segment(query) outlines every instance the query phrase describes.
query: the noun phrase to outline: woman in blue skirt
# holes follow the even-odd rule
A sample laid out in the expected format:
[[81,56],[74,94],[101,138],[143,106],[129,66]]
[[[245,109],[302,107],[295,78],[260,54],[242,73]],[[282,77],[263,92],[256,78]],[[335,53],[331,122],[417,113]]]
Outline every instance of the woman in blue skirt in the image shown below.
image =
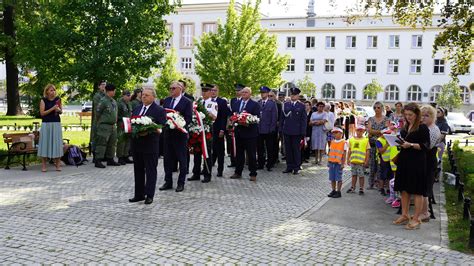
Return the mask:
[[42,172],[47,172],[47,162],[48,158],[54,159],[56,171],[61,171],[60,159],[63,155],[63,146],[62,129],[60,121],[60,114],[62,113],[61,106],[61,100],[56,94],[56,89],[54,85],[49,84],[44,88],[43,97],[40,102],[40,114],[42,119],[42,123],[40,131],[38,151],[37,155],[42,158]]

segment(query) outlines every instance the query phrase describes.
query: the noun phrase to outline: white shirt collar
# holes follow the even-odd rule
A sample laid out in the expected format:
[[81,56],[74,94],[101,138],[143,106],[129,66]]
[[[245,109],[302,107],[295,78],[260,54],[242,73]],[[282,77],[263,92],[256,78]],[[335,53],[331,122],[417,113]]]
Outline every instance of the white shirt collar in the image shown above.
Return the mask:
[[174,106],[172,106],[173,108],[178,104],[180,100],[183,96],[181,93],[178,97],[174,98],[175,99],[174,104]]

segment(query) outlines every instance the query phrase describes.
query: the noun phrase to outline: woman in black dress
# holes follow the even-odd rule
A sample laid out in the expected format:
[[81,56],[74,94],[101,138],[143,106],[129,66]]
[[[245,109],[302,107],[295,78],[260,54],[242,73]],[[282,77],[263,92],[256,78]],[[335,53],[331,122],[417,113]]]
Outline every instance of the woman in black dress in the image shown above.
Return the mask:
[[[419,228],[421,223],[420,216],[422,212],[423,204],[423,196],[427,194],[427,184],[429,181],[426,167],[427,159],[427,149],[429,148],[430,138],[428,126],[421,124],[421,111],[417,104],[413,103],[409,103],[404,108],[405,124],[400,133],[404,141],[401,145],[401,150],[398,157],[394,191],[401,191],[402,199],[402,215],[392,223],[397,224],[404,224],[408,223],[405,228],[410,230]],[[415,212],[411,221],[409,214],[410,198],[414,194]]]

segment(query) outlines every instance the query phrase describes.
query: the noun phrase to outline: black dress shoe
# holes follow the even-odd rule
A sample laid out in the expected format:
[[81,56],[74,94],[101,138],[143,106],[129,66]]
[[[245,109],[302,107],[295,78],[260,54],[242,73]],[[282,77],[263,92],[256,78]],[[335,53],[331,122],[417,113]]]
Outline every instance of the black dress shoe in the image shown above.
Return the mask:
[[298,170],[293,170],[293,175],[296,175],[300,172]]
[[217,177],[223,177],[223,173],[217,173]]
[[145,197],[135,197],[137,196],[134,197],[130,199],[129,200],[130,204],[131,203],[137,202],[145,200]]
[[205,183],[209,183],[211,181],[211,177],[206,177],[200,182]]
[[133,160],[131,160],[127,157],[124,158],[125,163],[129,164],[133,163]]
[[291,170],[287,169],[282,172],[284,173],[290,173],[293,171]]
[[107,160],[107,165],[110,166],[119,166],[122,164],[118,163],[112,159],[109,160]]
[[102,164],[103,163],[99,160],[96,160],[95,163],[95,167],[98,168],[106,168],[106,166]]
[[145,200],[144,204],[148,204],[147,205],[152,203],[153,202],[153,198],[149,197],[148,196]]
[[121,165],[126,165],[126,163],[123,158],[119,158],[118,163]]
[[258,165],[257,170],[263,170],[264,168],[264,166],[259,166]]
[[193,181],[200,180],[200,176],[194,175],[191,177],[186,179],[189,181]]
[[267,171],[272,171],[272,168],[271,167],[267,167]]
[[178,185],[175,191],[176,192],[182,192],[184,189],[184,185]]
[[165,190],[169,190],[173,188],[171,184],[168,184],[166,183],[162,185],[159,189],[161,191]]
[[234,165],[236,164],[231,164],[227,166],[231,168],[236,166]]
[[230,178],[231,179],[239,179],[243,176],[237,174],[233,174]]

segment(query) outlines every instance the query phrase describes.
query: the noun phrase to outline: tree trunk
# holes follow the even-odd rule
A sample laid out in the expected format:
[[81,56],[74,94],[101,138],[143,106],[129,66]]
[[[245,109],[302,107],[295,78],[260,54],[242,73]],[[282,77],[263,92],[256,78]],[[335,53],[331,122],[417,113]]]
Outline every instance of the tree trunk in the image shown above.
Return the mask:
[[[18,69],[16,64],[14,61],[14,42],[11,43],[5,47],[6,81],[7,112],[6,115],[17,115],[22,114],[18,85]],[[17,39],[15,35],[14,21],[14,8],[11,4],[4,7],[3,16],[4,31],[5,35],[10,37],[13,40]]]

